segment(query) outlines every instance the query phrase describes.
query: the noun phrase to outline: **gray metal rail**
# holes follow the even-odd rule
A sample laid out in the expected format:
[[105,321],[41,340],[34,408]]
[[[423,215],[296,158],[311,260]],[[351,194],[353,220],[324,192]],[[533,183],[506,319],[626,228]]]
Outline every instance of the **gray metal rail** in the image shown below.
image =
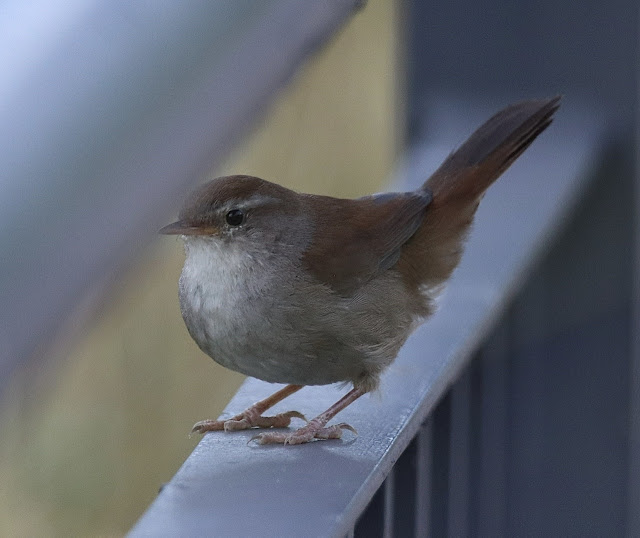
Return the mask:
[[359,5],[358,0],[321,0],[303,3],[296,0],[148,2],[45,2],[31,1],[9,3],[0,14],[0,26],[12,30],[0,33],[0,125],[2,129],[0,148],[0,252],[0,390],[18,363],[30,357],[60,330],[72,311],[104,291],[105,283],[144,246],[183,193],[229,150],[271,98],[309,55],[334,34]]
[[[207,434],[131,532],[131,536],[207,534],[221,536],[319,536],[372,535],[423,536],[427,529],[443,529],[448,510],[459,511],[459,506],[442,507],[439,484],[447,489],[468,487],[469,465],[457,465],[450,484],[448,464],[457,452],[438,449],[438,443],[448,443],[452,433],[465,440],[470,386],[469,373],[431,416],[438,402],[455,382],[505,310],[554,233],[561,227],[582,190],[600,140],[598,126],[577,106],[565,102],[555,123],[490,191],[481,204],[463,261],[443,296],[438,313],[413,335],[383,379],[380,394],[362,398],[338,416],[358,429],[358,437],[295,447],[259,447],[245,443],[255,432]],[[430,103],[429,112],[434,129],[429,143],[415,149],[398,175],[397,188],[419,185],[443,158],[502,102],[491,107],[442,101]],[[278,405],[278,410],[297,409],[311,416],[325,409],[344,392],[335,387],[308,387]],[[249,378],[229,404],[223,416],[231,415],[273,391],[274,386]],[[498,393],[488,404],[496,414],[505,413],[505,404]],[[489,348],[500,354],[500,340],[495,338]],[[498,384],[503,373],[498,367],[492,374]],[[456,114],[455,110],[473,110],[473,116]],[[495,467],[500,465],[500,455],[495,456]],[[433,461],[424,456],[433,451]],[[441,462],[436,455],[447,455]],[[467,494],[454,497],[466,500]]]

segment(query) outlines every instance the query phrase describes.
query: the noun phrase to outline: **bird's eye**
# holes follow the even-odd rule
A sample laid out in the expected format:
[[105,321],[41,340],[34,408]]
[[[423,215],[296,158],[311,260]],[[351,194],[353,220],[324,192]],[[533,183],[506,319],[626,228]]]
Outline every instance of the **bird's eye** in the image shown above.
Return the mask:
[[231,209],[226,215],[225,219],[228,225],[236,227],[241,225],[244,221],[245,215],[243,211],[239,209]]

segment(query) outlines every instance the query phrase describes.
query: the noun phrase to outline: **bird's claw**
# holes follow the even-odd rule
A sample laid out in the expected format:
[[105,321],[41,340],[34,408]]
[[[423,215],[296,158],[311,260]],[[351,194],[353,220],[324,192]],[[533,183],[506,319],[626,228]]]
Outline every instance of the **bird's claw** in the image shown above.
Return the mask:
[[247,444],[256,441],[258,445],[271,444],[293,445],[306,443],[316,439],[324,440],[331,439],[341,439],[343,430],[348,430],[358,436],[357,430],[347,423],[342,423],[326,427],[318,424],[309,423],[309,424],[291,433],[281,432],[263,432],[252,437]]
[[248,410],[227,420],[205,420],[197,422],[192,428],[191,433],[203,434],[209,431],[220,431],[224,430],[226,432],[243,430],[253,428],[284,428],[289,426],[292,418],[298,418],[308,422],[305,416],[301,413],[297,411],[290,411],[273,416],[262,416]]

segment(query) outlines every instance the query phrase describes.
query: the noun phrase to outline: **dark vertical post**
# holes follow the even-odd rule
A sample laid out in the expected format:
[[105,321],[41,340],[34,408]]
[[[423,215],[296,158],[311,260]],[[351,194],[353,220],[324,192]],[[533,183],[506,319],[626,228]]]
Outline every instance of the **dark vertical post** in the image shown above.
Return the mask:
[[451,395],[451,394],[449,391],[436,408],[433,414],[432,462],[431,483],[431,507],[430,536],[447,536],[449,531],[448,525],[449,501],[448,495],[449,489],[450,459]]
[[481,457],[480,466],[479,499],[478,508],[479,512],[477,532],[482,536],[505,536],[506,506],[506,463],[507,409],[507,379],[509,346],[508,321],[504,318],[494,330],[481,352],[482,384],[480,453]]
[[420,428],[417,438],[417,452],[416,456],[417,468],[416,502],[415,521],[415,535],[418,537],[427,536],[431,525],[432,463],[433,424],[431,417]]
[[545,369],[545,354],[540,351],[542,342],[548,337],[546,286],[543,271],[539,268],[529,279],[511,309],[512,345],[509,385],[509,400],[508,421],[509,425],[508,454],[508,480],[507,487],[508,509],[507,534],[515,535],[542,533],[538,526],[544,517],[542,499],[542,474],[544,466],[545,421],[549,420],[549,410],[546,404]]
[[394,488],[393,495],[394,500],[393,513],[393,535],[397,537],[416,536],[416,515],[420,465],[418,461],[419,449],[419,435],[409,445],[396,463],[393,472],[394,477],[393,484]]
[[383,484],[374,495],[369,504],[358,520],[355,526],[354,533],[355,538],[382,538],[383,536],[385,509],[385,488]]
[[471,458],[470,454],[471,444],[470,416],[471,412],[471,375],[468,367],[452,388],[450,455],[449,512],[448,512],[450,536],[469,536],[469,502],[471,473],[470,468]]
[[626,532],[627,536],[640,536],[640,105],[640,32],[640,15],[639,15],[636,45],[636,88],[634,142],[635,167],[634,174],[634,196],[633,229],[634,255],[632,309],[630,383],[629,439],[629,457],[627,513]]

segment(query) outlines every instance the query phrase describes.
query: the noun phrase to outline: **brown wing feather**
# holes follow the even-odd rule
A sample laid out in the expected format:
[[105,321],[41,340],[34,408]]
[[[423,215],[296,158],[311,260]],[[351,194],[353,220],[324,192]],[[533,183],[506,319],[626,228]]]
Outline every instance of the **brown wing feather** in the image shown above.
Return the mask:
[[447,280],[460,260],[465,240],[481,197],[489,186],[497,179],[551,122],[560,100],[560,96],[544,100],[530,100],[511,105],[499,112],[478,128],[460,148],[448,157],[440,167],[426,182],[423,189],[432,193],[433,198],[420,228],[403,250],[398,266],[410,286],[430,285],[437,286]]
[[316,226],[312,243],[313,247],[306,252],[303,261],[313,275],[342,295],[350,295],[381,271],[388,269],[396,263],[400,256],[402,247],[418,229],[432,196],[426,190],[409,193],[392,193],[351,200],[343,200],[327,197],[306,195],[308,211],[314,212]]

